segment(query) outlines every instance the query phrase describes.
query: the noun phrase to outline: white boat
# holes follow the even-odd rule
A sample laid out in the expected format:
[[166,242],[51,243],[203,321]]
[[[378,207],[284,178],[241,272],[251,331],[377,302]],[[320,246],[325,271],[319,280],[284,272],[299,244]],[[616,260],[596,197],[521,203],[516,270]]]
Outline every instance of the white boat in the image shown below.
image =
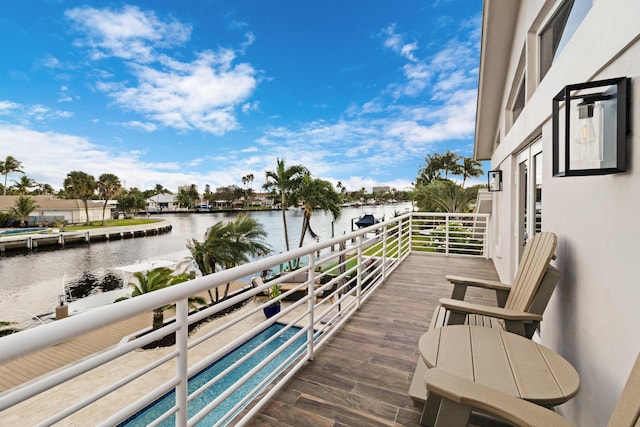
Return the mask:
[[64,285],[64,291],[69,303],[69,315],[73,315],[98,307],[111,304],[122,298],[130,298],[133,290],[128,285],[136,272],[144,272],[163,267],[175,269],[177,262],[170,260],[154,260],[152,261],[139,262],[129,265],[113,268],[121,274],[121,286],[117,289],[88,296],[80,299],[71,299],[68,286]]

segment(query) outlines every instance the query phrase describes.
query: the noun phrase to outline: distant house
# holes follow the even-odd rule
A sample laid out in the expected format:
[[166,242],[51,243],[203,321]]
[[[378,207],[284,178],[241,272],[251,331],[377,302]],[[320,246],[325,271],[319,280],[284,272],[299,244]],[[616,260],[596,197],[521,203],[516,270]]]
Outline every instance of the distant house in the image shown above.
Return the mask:
[[174,211],[178,209],[178,205],[176,202],[176,196],[172,194],[159,194],[161,195],[154,196],[146,200],[147,208],[148,212],[156,213],[160,213],[164,211]]
[[271,193],[254,193],[251,200],[251,206],[273,207],[273,199],[271,195]]
[[[83,201],[79,199],[60,199],[51,195],[40,195],[38,196],[29,196],[35,203],[38,207],[28,218],[29,224],[36,225],[45,225],[52,224],[57,221],[65,221],[69,224],[78,224],[87,222],[86,211]],[[103,201],[98,201],[88,200],[89,221],[101,221],[103,212]],[[9,195],[5,196],[0,196],[0,212],[9,212],[20,196],[16,195]],[[105,219],[111,219],[111,209],[107,208],[105,212]]]
[[375,186],[372,188],[372,192],[373,194],[380,193],[385,194],[390,192],[391,191],[391,187],[387,186]]

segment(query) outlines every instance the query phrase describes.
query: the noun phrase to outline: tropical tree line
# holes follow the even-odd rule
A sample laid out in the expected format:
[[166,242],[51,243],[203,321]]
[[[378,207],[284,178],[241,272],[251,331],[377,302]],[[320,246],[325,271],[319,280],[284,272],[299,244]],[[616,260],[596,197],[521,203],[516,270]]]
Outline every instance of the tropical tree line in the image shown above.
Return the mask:
[[[415,185],[414,198],[419,210],[431,212],[468,212],[471,208],[472,202],[476,199],[478,190],[483,185],[477,185],[470,187],[466,187],[466,183],[469,178],[477,178],[484,174],[481,163],[472,158],[460,156],[449,150],[442,154],[437,153],[426,155],[425,164],[418,172]],[[457,176],[462,178],[461,184],[453,180],[449,177]]]

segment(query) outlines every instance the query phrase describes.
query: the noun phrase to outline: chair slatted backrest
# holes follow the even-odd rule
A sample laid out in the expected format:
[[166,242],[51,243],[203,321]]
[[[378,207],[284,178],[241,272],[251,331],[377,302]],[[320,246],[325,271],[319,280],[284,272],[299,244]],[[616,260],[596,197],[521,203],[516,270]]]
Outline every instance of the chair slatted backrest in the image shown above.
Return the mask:
[[543,232],[535,235],[527,244],[521,258],[517,273],[505,304],[505,308],[519,311],[528,312],[551,260],[553,258],[557,244],[557,238],[555,234],[550,232]]
[[640,353],[637,358],[616,406],[607,425],[609,427],[635,427],[640,426]]

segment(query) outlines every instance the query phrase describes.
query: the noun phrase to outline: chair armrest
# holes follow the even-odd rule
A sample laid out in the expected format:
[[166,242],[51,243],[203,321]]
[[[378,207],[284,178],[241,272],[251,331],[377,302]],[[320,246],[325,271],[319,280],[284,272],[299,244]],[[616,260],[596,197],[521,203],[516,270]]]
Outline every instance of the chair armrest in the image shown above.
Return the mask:
[[469,302],[446,298],[441,298],[439,301],[440,305],[448,310],[462,312],[469,314],[483,315],[511,321],[542,321],[543,315],[526,312],[516,311],[502,308],[471,303]]
[[465,379],[438,368],[427,369],[424,377],[428,392],[433,393],[443,398],[474,409],[497,416],[519,426],[542,426],[563,427],[574,426],[561,416],[550,410],[532,403]]
[[495,291],[498,304],[499,307],[504,307],[508,298],[509,293],[512,287],[497,281],[478,279],[460,276],[448,275],[445,278],[454,285],[454,287],[451,298],[464,301],[466,292],[468,286],[478,287]]
[[448,281],[454,284],[462,284],[467,286],[471,286],[478,287],[495,290],[507,291],[511,291],[511,286],[502,283],[497,281],[488,280],[472,278],[460,276],[451,275],[447,275],[446,278]]

